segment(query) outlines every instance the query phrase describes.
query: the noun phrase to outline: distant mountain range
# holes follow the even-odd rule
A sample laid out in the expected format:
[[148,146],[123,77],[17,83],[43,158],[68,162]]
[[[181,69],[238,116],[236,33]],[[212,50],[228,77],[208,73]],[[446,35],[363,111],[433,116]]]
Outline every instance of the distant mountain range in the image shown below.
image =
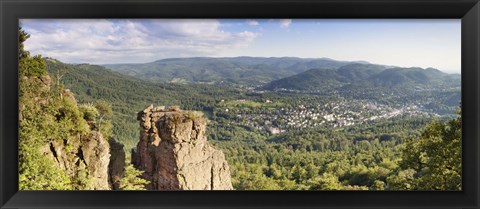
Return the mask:
[[258,89],[269,90],[282,89],[303,90],[326,89],[349,86],[353,88],[370,87],[390,87],[447,84],[460,85],[460,76],[445,73],[433,68],[404,68],[373,64],[363,61],[338,61],[327,58],[319,58],[273,57],[269,58],[259,57],[243,57],[221,58],[195,57],[193,58],[180,58],[164,59],[149,63],[135,64],[108,64],[104,66],[122,74],[132,76],[144,80],[159,82],[184,83],[200,82],[211,83],[230,83],[262,86]]
[[[151,81],[174,82],[184,83],[195,82],[227,82],[241,84],[264,84],[272,81],[290,76],[315,68],[320,68],[335,69],[353,62],[338,61],[326,58],[311,59],[307,59],[291,57],[272,58],[254,57],[213,58],[201,57],[193,58],[182,58],[164,59],[149,63],[137,64],[108,64],[104,66],[120,73],[142,79]],[[360,61],[357,63],[364,63],[364,61]]]
[[455,74],[448,74],[432,68],[423,69],[421,68],[401,68],[397,67],[389,68],[385,66],[369,64],[349,64],[336,69],[327,69],[321,68],[313,69],[285,78],[273,81],[261,87],[261,89],[268,90],[276,90],[280,89],[293,90],[307,90],[330,89],[338,87],[364,88],[375,87],[387,88],[429,86],[441,85],[454,86],[460,86],[460,76]]

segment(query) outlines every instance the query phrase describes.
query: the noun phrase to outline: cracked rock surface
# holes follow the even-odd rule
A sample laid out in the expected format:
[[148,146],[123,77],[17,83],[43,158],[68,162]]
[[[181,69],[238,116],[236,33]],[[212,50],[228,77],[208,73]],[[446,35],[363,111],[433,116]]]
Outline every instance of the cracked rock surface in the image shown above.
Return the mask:
[[151,105],[139,113],[137,118],[140,122],[141,129],[140,138],[136,148],[132,152],[132,162],[136,167],[144,172],[143,177],[151,182],[146,188],[149,190],[229,190],[233,189],[231,182],[229,167],[222,151],[216,149],[208,143],[205,134],[207,124],[207,120],[200,114],[196,112],[183,111],[177,106],[166,108],[164,106],[154,107]]
[[68,140],[66,138],[63,143],[57,142],[52,142],[44,146],[40,151],[46,156],[54,161],[59,168],[65,170],[67,174],[72,176],[83,175],[78,173],[82,171],[87,171],[88,177],[93,179],[93,184],[86,188],[89,190],[110,190],[111,188],[108,179],[108,168],[110,161],[110,151],[109,153],[110,146],[107,140],[103,138],[102,134],[96,131],[92,131],[87,134],[77,136],[77,138]]

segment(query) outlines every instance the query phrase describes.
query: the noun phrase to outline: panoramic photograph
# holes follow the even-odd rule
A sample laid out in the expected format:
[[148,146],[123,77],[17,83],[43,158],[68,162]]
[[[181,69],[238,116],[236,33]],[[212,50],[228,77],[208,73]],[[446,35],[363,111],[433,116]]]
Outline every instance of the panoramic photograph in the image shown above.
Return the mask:
[[461,21],[456,19],[146,19],[19,19],[19,116],[19,190],[26,190],[331,190],[462,191],[461,68]]

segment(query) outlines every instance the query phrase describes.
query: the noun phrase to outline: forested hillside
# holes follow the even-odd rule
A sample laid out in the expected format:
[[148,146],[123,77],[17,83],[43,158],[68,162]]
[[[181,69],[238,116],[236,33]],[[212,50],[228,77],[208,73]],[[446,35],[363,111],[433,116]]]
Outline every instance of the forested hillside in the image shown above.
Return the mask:
[[421,68],[389,68],[380,65],[364,64],[351,64],[336,68],[316,68],[300,73],[296,75],[273,81],[261,87],[261,89],[272,90],[278,89],[297,90],[324,90],[328,89],[333,90],[337,88],[343,87],[343,89],[368,88],[403,88],[407,89],[422,88],[429,88],[442,86],[444,88],[459,87],[460,76],[455,74],[451,75],[432,68],[423,69]]
[[258,85],[308,70],[314,68],[336,68],[350,63],[325,58],[315,59],[304,59],[292,57],[270,58],[252,57],[215,58],[203,57],[195,58],[176,58],[159,60],[151,63],[131,64],[110,64],[104,66],[126,75],[136,77],[145,80],[178,83],[205,82],[203,83],[219,83],[224,82],[238,84]]

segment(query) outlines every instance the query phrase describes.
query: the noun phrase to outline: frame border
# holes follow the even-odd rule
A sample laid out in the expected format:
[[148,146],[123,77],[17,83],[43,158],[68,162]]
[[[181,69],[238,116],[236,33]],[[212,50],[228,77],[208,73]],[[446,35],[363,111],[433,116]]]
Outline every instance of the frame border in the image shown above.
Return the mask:
[[[480,190],[480,142],[480,84],[480,5],[479,0],[312,0],[179,0],[96,0],[0,0],[0,58],[0,208],[7,208],[306,208],[479,208]],[[321,191],[131,191],[18,191],[18,92],[18,20],[24,18],[293,18],[421,18],[455,18],[462,19],[462,102],[463,190],[458,192],[448,191]]]

